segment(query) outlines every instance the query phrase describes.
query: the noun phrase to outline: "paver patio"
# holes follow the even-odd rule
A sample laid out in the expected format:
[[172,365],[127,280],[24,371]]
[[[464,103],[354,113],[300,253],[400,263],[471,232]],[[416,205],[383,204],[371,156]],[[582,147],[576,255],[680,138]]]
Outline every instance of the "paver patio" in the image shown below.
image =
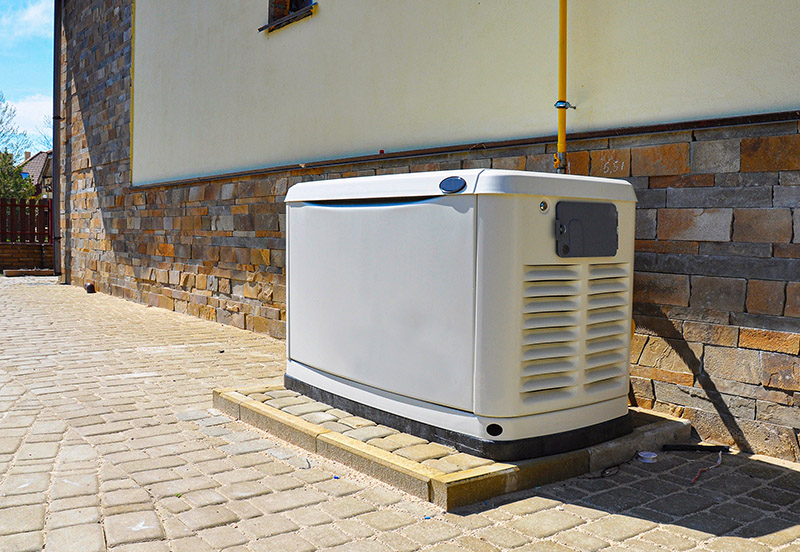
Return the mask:
[[800,466],[741,455],[724,456],[722,465],[689,484],[699,468],[714,464],[716,455],[660,453],[656,464],[628,463],[607,478],[594,474],[512,495],[449,513],[352,470],[299,449],[211,410],[212,388],[279,384],[284,366],[284,344],[259,335],[59,284],[51,278],[0,279],[0,551],[36,551],[202,552],[212,550],[282,552],[324,550],[376,551],[615,550],[800,550]]

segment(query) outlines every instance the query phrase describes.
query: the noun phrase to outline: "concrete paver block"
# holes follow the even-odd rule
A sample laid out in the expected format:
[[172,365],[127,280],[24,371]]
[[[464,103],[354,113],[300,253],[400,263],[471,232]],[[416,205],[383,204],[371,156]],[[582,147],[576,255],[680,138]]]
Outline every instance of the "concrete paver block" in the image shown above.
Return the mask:
[[0,535],[7,535],[24,532],[39,531],[43,529],[44,525],[45,507],[41,504],[5,508],[0,511]]
[[304,483],[300,480],[290,475],[281,474],[262,478],[259,482],[264,486],[274,491],[285,491],[298,488],[303,487]]
[[515,548],[523,546],[532,540],[520,533],[507,528],[499,527],[491,527],[477,531],[476,536],[485,541],[502,549]]
[[176,517],[166,516],[162,521],[166,538],[170,540],[183,538],[191,536],[196,533],[191,530]]
[[312,403],[312,399],[295,394],[296,395],[286,396],[270,400],[265,402],[266,405],[276,409],[282,409],[291,406]]
[[251,499],[251,503],[259,509],[267,513],[276,513],[324,502],[328,497],[324,494],[316,491],[303,489],[293,489],[256,497]]
[[8,476],[0,489],[4,496],[22,494],[45,492],[49,488],[50,482],[50,473],[36,472],[38,473],[14,474]]
[[703,544],[710,550],[721,552],[731,551],[742,552],[767,552],[773,548],[753,540],[744,541],[740,538],[734,537],[718,537]]
[[369,444],[390,452],[403,448],[426,443],[424,439],[404,433],[395,433],[385,437],[368,441]]
[[327,502],[321,505],[321,508],[335,518],[340,519],[350,518],[373,511],[376,507],[368,502],[356,497],[345,497],[338,500]]
[[251,543],[249,546],[255,552],[269,552],[279,550],[283,552],[312,552],[316,549],[311,543],[297,535],[289,534],[282,534]]
[[707,511],[703,511],[684,517],[681,521],[681,525],[709,536],[714,535],[721,535],[731,531],[740,525],[737,521],[717,515]]
[[192,536],[190,537],[182,538],[171,541],[172,551],[175,552],[216,552],[205,542],[198,537]]
[[147,458],[120,462],[117,466],[129,473],[135,473],[139,472],[176,467],[186,464],[186,461],[179,457],[175,456],[168,456],[156,458]]
[[213,416],[209,417],[203,418],[196,420],[196,423],[201,426],[206,427],[224,424],[230,422],[229,418],[225,416]]
[[83,426],[81,429],[81,434],[87,437],[115,434],[119,434],[127,430],[132,429],[133,426],[127,422],[108,422],[100,417],[99,423]]
[[571,529],[586,522],[582,519],[562,509],[553,508],[548,510],[543,510],[532,514],[520,520],[511,523],[510,526],[519,531],[532,537],[541,538],[548,537],[556,533]]
[[398,432],[398,431],[384,426],[376,425],[374,426],[369,426],[348,430],[343,433],[345,435],[363,442],[366,442],[372,439],[379,439]]
[[0,437],[0,454],[4,455],[9,454],[13,454],[19,447],[21,443],[22,439],[15,437]]
[[91,524],[75,525],[49,531],[47,537],[45,552],[103,552],[107,549],[102,528],[99,523],[89,523]]
[[50,421],[39,421],[34,424],[31,429],[31,435],[52,434],[63,434],[67,428],[67,424],[60,420],[52,420]]
[[59,449],[59,443],[26,443],[20,447],[18,454],[21,459],[29,460],[50,459],[55,458]]
[[299,526],[304,527],[309,527],[325,525],[330,523],[335,519],[321,509],[316,505],[312,506],[304,507],[286,512],[284,515]]
[[456,465],[461,470],[465,470],[491,464],[493,461],[464,453],[457,453],[442,458],[449,463]]
[[156,469],[154,470],[144,470],[132,474],[131,477],[138,485],[152,485],[180,479],[182,477],[177,472],[171,469]]
[[191,411],[179,412],[175,414],[176,418],[183,421],[193,421],[208,417],[208,413],[206,411],[196,410]]
[[[209,436],[223,436],[227,435],[231,433],[231,431],[223,426],[213,426],[209,427],[205,427],[201,429],[202,433]],[[229,414],[234,417],[238,417],[238,404],[237,406],[236,414]]]
[[382,510],[363,514],[358,518],[360,520],[379,531],[392,531],[411,524],[417,521],[414,517],[406,513],[390,510]]
[[308,414],[302,415],[301,418],[309,422],[314,424],[319,425],[326,422],[334,422],[340,419],[326,412],[313,412]]
[[194,531],[233,523],[239,521],[238,516],[224,506],[216,505],[212,505],[193,509],[178,515],[178,518],[189,528]]
[[225,440],[232,442],[242,442],[254,440],[259,438],[259,435],[251,431],[239,431],[235,432],[230,432],[225,435]]
[[554,508],[562,504],[562,502],[548,498],[539,496],[533,496],[516,501],[500,506],[500,510],[515,515],[523,516],[540,511]]
[[138,488],[132,488],[130,489],[122,489],[104,493],[102,497],[102,502],[105,507],[120,506],[120,505],[142,503],[151,503],[151,497],[144,489]]
[[317,489],[335,497],[348,496],[364,489],[364,485],[360,483],[339,478],[327,479],[315,485]]
[[82,445],[67,446],[63,447],[59,456],[59,460],[63,463],[85,461],[97,458],[97,453],[93,447],[89,445],[82,444]]
[[212,505],[222,504],[227,501],[226,497],[222,495],[215,490],[211,489],[203,489],[183,494],[181,498],[190,504],[195,507],[200,507]]
[[264,439],[255,440],[233,443],[220,447],[220,450],[233,455],[244,454],[266,450],[275,447],[276,443],[272,441]]
[[50,512],[64,511],[72,509],[92,507],[100,505],[99,497],[95,495],[87,495],[83,496],[52,500],[49,505]]
[[6,550],[16,552],[39,552],[43,550],[44,542],[42,533],[38,531],[33,532],[26,532],[0,536],[0,550]]
[[308,414],[330,410],[330,406],[313,401],[310,402],[299,404],[282,408],[283,411],[294,416],[301,416]]
[[399,530],[400,534],[422,545],[432,545],[439,542],[451,539],[459,535],[459,531],[452,526],[443,522],[436,520],[425,520]]
[[603,539],[611,541],[623,541],[638,535],[656,527],[655,523],[647,520],[634,518],[625,516],[615,516],[613,517],[607,517],[597,520],[591,522],[585,526],[585,531]]
[[556,535],[555,539],[568,547],[588,552],[595,552],[607,547],[609,543],[591,535],[586,534],[579,530],[567,530]]
[[370,426],[376,425],[376,423],[372,421],[358,416],[351,416],[344,416],[339,418],[339,423],[343,424],[350,427],[354,429]]
[[299,529],[298,525],[284,516],[279,514],[266,515],[244,520],[237,525],[242,531],[253,539],[260,539],[276,535],[295,531]]
[[445,458],[424,460],[421,464],[431,468],[443,472],[441,473],[449,474],[461,471],[458,466],[447,461],[446,456]]
[[158,498],[178,495],[196,490],[211,488],[217,486],[213,480],[205,477],[193,477],[186,479],[176,479],[155,484],[150,487],[150,491]]
[[132,512],[106,517],[104,521],[106,540],[109,546],[159,539],[164,537],[164,531],[158,518],[154,511],[146,511]]
[[430,459],[438,459],[455,453],[456,451],[450,447],[434,443],[428,443],[426,444],[419,444],[406,447],[394,451],[395,454],[416,462],[421,462]]
[[[378,533],[375,537],[376,541],[390,550],[401,551],[414,551],[419,549],[419,545],[408,538],[399,534],[396,532],[392,532],[388,533]],[[338,547],[339,550],[345,547]],[[492,552],[497,552],[493,550]]]
[[99,486],[97,476],[93,474],[72,474],[68,475],[59,475],[54,477],[51,492],[52,498],[67,498],[86,495],[97,495],[99,491]]
[[100,519],[100,509],[96,507],[87,507],[55,512],[51,512],[47,520],[46,525],[48,529],[54,529],[76,525],[99,523]]
[[211,545],[216,550],[220,550],[244,544],[248,542],[248,538],[241,532],[230,526],[221,526],[199,531],[199,536]]
[[32,426],[36,419],[36,416],[13,414],[6,417],[0,422],[0,429],[19,428],[28,428]]
[[258,481],[240,481],[219,488],[220,493],[232,500],[239,500],[251,498],[272,492],[273,491]]
[[338,530],[329,526],[319,526],[317,527],[308,527],[302,530],[298,534],[299,537],[307,541],[317,548],[327,548],[345,544],[351,540],[349,536]]
[[[281,447],[277,446],[264,451],[267,455],[280,460],[285,460],[292,459],[299,460],[296,458],[298,456],[295,451],[287,447]],[[302,462],[299,463],[302,465]]]
[[[321,427],[327,430],[339,433],[343,433],[352,428],[349,426],[347,426],[338,422],[328,421],[329,422],[324,422],[320,424]],[[393,450],[400,447],[395,446],[391,449],[386,450]]]

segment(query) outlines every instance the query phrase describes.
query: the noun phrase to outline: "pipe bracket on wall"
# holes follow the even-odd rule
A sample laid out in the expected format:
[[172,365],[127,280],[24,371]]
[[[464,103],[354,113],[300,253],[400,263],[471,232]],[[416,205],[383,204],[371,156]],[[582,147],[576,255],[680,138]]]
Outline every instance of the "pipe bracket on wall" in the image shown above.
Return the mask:
[[560,109],[577,109],[577,106],[571,104],[567,101],[557,101],[554,105],[555,108]]

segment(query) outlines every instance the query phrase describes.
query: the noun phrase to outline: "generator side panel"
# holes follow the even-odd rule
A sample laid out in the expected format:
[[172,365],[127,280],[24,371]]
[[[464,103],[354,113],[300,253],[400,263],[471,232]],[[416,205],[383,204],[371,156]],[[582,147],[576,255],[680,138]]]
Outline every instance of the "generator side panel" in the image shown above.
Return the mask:
[[[475,410],[478,415],[496,417],[514,417],[563,412],[551,432],[568,430],[625,415],[627,407],[635,206],[634,202],[522,194],[479,195],[478,206],[477,299]],[[574,206],[581,202],[597,204],[607,219],[615,210],[617,236],[613,248],[604,240],[600,249],[606,256],[564,255],[565,238],[558,231],[557,210],[571,215],[573,234],[580,221],[573,220],[585,211]],[[569,412],[593,404],[593,420],[576,419]],[[558,209],[559,202],[571,203],[568,209]],[[576,236],[567,235],[574,247]]]

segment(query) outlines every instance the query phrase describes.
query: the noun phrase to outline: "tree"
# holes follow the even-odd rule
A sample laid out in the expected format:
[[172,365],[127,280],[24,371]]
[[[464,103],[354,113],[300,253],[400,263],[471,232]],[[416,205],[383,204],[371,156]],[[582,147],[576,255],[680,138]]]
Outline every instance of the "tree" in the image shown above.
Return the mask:
[[15,160],[21,161],[24,151],[30,150],[32,144],[26,132],[20,130],[14,122],[16,115],[16,110],[10,103],[6,102],[4,95],[0,91],[0,151],[11,153]]
[[37,126],[38,135],[35,141],[35,145],[43,151],[53,150],[53,122],[51,118],[45,115],[42,119],[42,126]]
[[15,165],[14,156],[9,151],[4,151],[0,153],[0,198],[11,199],[30,199],[35,193],[35,187],[29,178],[22,176],[23,171],[21,167]]

